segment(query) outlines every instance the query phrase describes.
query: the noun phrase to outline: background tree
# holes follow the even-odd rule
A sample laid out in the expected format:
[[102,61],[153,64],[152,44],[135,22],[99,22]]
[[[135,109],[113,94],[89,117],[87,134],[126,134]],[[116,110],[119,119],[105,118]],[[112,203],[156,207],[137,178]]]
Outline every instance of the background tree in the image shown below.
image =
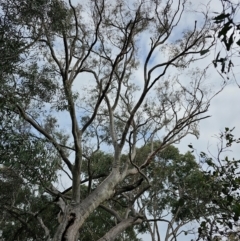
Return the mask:
[[[10,71],[5,71],[4,86],[0,93],[2,116],[4,120],[10,115],[13,122],[3,121],[4,125],[1,130],[2,140],[2,152],[10,157],[2,159],[4,166],[9,168],[13,164],[20,173],[33,185],[37,185],[40,194],[47,192],[53,197],[49,200],[57,200],[62,213],[62,220],[57,228],[52,224],[44,223],[43,218],[38,220],[43,230],[42,240],[78,240],[79,232],[88,219],[101,205],[116,221],[115,225],[107,231],[99,240],[112,240],[125,230],[143,222],[145,217],[135,204],[137,199],[150,188],[149,179],[145,171],[153,161],[155,156],[172,144],[179,141],[188,134],[198,135],[197,122],[208,117],[204,114],[208,109],[211,98],[201,84],[207,71],[199,69],[188,69],[193,62],[203,58],[205,53],[213,46],[215,40],[208,35],[212,33],[211,23],[206,13],[201,17],[201,21],[193,23],[183,31],[179,26],[185,13],[187,1],[172,2],[168,1],[115,1],[87,1],[75,5],[70,1],[48,0],[21,1],[1,0],[1,13],[13,21],[15,16],[17,29],[23,30],[20,36],[25,42],[26,55],[20,54],[23,59]],[[64,195],[69,189],[62,191],[53,186],[57,168],[62,169],[71,183],[71,199],[67,199]],[[97,160],[91,159],[95,153],[106,148],[111,152],[112,160],[104,157],[100,164],[105,168],[104,175],[95,175],[94,164]],[[136,158],[137,148],[159,139],[158,146],[151,151],[144,160]],[[19,149],[16,141],[18,136],[24,137]],[[83,180],[87,180],[87,191]],[[13,139],[5,139],[11,136],[10,129]]]
[[28,186],[28,182],[24,181],[12,168],[1,167],[0,180],[1,200],[0,198],[1,207],[0,214],[1,222],[0,220],[2,235],[2,240],[42,240],[42,237],[45,235],[44,230],[44,226],[43,222],[49,226],[54,227],[50,231],[52,236],[54,228],[57,224],[57,219],[52,219],[52,215],[56,215],[60,209],[52,202],[51,196],[41,195],[37,189],[32,189]]
[[240,142],[240,139],[234,138],[233,129],[226,128],[224,132],[219,135],[219,148],[216,156],[209,156],[203,152],[200,153],[201,162],[206,166],[205,175],[209,183],[216,192],[215,195],[211,195],[211,202],[209,208],[215,211],[208,217],[204,218],[198,230],[199,235],[197,240],[213,240],[225,238],[232,239],[240,237],[239,228],[240,207],[239,202],[239,167],[240,161],[235,159],[230,159],[225,153],[232,145]]
[[[153,240],[161,240],[161,238],[165,240],[176,240],[179,235],[183,233],[186,235],[195,233],[194,228],[190,229],[185,225],[192,222],[198,223],[202,218],[206,218],[216,213],[216,210],[211,207],[212,197],[217,196],[217,191],[220,186],[216,185],[214,186],[209,183],[209,179],[202,170],[200,166],[196,161],[194,156],[189,151],[185,154],[180,154],[177,148],[173,146],[169,146],[162,152],[155,156],[154,160],[149,167],[147,174],[151,183],[151,189],[143,196],[139,199],[138,204],[143,211],[144,209],[146,222],[140,227],[139,231],[145,232],[148,231],[151,235]],[[146,158],[152,145],[147,145],[136,155],[140,158]],[[167,227],[165,237],[161,237],[160,234],[163,235],[162,230],[160,233],[159,228],[162,228],[161,222],[167,222]],[[158,146],[158,143],[154,143],[153,146]]]

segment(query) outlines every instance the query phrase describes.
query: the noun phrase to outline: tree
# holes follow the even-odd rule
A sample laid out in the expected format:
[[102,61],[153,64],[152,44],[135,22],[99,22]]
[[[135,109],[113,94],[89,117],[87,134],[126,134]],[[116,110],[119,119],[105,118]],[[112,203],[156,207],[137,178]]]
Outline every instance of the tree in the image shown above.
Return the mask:
[[[169,1],[134,1],[130,3],[123,1],[88,1],[74,6],[71,0],[67,2],[59,0],[47,1],[48,0],[21,1],[1,0],[2,13],[12,19],[16,18],[17,29],[24,30],[20,36],[26,43],[27,54],[19,56],[23,58],[11,71],[5,71],[4,85],[0,93],[2,116],[5,125],[0,131],[4,137],[1,151],[9,157],[2,161],[7,168],[14,164],[23,177],[38,186],[40,193],[47,192],[57,200],[63,214],[61,223],[52,235],[53,226],[45,224],[43,218],[39,221],[44,232],[42,239],[58,241],[63,240],[73,241],[78,240],[79,232],[90,216],[101,206],[116,220],[115,226],[108,230],[99,240],[112,240],[126,229],[142,223],[145,219],[134,203],[150,186],[146,171],[156,155],[188,134],[198,135],[197,124],[201,119],[208,118],[205,114],[209,107],[210,99],[202,86],[202,81],[205,77],[206,70],[197,69],[188,71],[188,67],[203,56],[214,45],[214,39],[210,38],[211,30],[211,22],[206,14],[199,22],[194,22],[183,31],[178,28],[182,17],[185,13],[186,1],[178,1],[176,5]],[[58,167],[65,173],[71,183],[71,187],[64,191],[54,188],[55,174]],[[141,162],[137,157],[138,147],[158,139],[158,135],[162,136],[158,145]],[[99,173],[94,167],[96,161],[91,158],[103,148],[108,148],[112,152],[113,159],[102,158],[101,163],[104,173]],[[70,200],[64,195],[71,189]],[[8,112],[12,122],[7,122]],[[87,183],[87,192],[85,196],[86,188],[83,183]],[[173,70],[177,70],[176,75],[172,74]],[[178,31],[178,37],[172,37]]]
[[234,129],[225,128],[225,131],[219,135],[219,148],[216,156],[210,156],[203,152],[200,153],[201,161],[207,166],[205,172],[208,182],[216,192],[211,197],[211,202],[209,208],[215,211],[210,216],[205,218],[202,222],[198,230],[199,234],[197,240],[220,240],[226,237],[230,240],[240,237],[239,228],[240,209],[239,200],[239,182],[240,178],[239,173],[239,168],[240,160],[230,159],[225,153],[233,144],[240,143],[240,138],[234,138],[233,131]]
[[1,221],[0,220],[2,235],[2,240],[41,240],[44,235],[43,222],[47,225],[48,224],[51,234],[53,230],[49,224],[51,224],[53,227],[57,225],[57,219],[52,219],[52,215],[56,215],[58,213],[59,209],[52,201],[49,197],[45,195],[37,194],[36,189],[31,189],[26,181],[22,178],[11,168],[1,167],[0,178],[0,183],[1,197],[0,201],[1,205],[0,215]]
[[[217,191],[220,186],[210,184],[208,176],[202,171],[201,166],[196,161],[194,156],[189,152],[184,154],[180,154],[177,148],[173,146],[169,146],[163,151],[155,156],[154,160],[150,165],[147,174],[150,181],[151,179],[151,189],[143,196],[138,200],[138,204],[141,210],[144,210],[146,221],[139,230],[140,232],[144,232],[148,231],[152,236],[152,240],[161,240],[161,238],[165,240],[177,240],[177,238],[182,232],[186,235],[195,233],[194,228],[190,229],[185,225],[192,222],[198,223],[203,218],[211,217],[217,211],[211,207],[212,197],[217,197]],[[152,145],[147,145],[142,148],[141,152],[139,152],[139,158],[146,158]],[[161,237],[160,238],[160,232],[162,236],[164,231],[160,231],[161,226],[160,222],[167,222],[167,227],[165,237]],[[160,143],[154,143],[154,146],[158,146]]]
[[[199,168],[193,155],[188,152],[184,155],[180,154],[177,148],[173,146],[170,146],[157,155],[147,170],[147,175],[151,184],[151,189],[146,192],[144,196],[137,199],[137,204],[140,210],[144,210],[144,222],[135,230],[131,227],[126,230],[117,240],[140,240],[135,236],[140,232],[147,232],[151,234],[153,241],[156,233],[160,237],[158,223],[163,221],[168,223],[165,240],[172,240],[184,231],[185,235],[194,231],[181,229],[187,223],[212,214],[212,211],[206,207],[210,205],[215,192],[219,188],[206,185],[205,175]],[[38,224],[39,214],[47,227],[52,222],[57,223],[57,219],[52,220],[52,215],[58,213],[57,206],[53,204],[51,197],[44,195],[36,195],[36,191],[29,189],[24,181],[20,179],[12,169],[2,168],[2,180],[6,180],[0,186],[3,191],[1,203],[3,212],[1,225],[4,236],[4,238],[14,240],[17,236],[19,241],[28,239],[41,240],[43,235],[42,227]],[[118,211],[118,213],[124,212],[123,206],[117,206],[116,201],[123,202],[119,196],[115,201],[110,204],[107,202],[99,206],[88,218],[80,230],[81,240],[96,240],[106,233],[109,229],[115,226],[116,220],[107,211],[110,207]],[[97,175],[103,175],[105,167],[100,166],[103,160],[110,162],[114,159],[111,155],[98,152],[91,157],[93,166],[92,171]],[[146,158],[150,151],[152,145],[151,143],[137,150],[137,159],[142,161]],[[82,186],[82,197],[86,197],[89,191],[87,186]],[[71,190],[64,193],[65,199],[69,200],[71,196]],[[83,165],[83,171],[87,173],[88,167]],[[158,142],[153,143],[154,148],[160,145]],[[62,213],[59,213],[58,221],[60,221]],[[130,192],[124,193],[125,199]],[[167,221],[166,216],[171,217],[170,221]],[[138,189],[133,191],[138,194]],[[13,196],[18,197],[11,200]],[[20,219],[15,219],[19,215]],[[154,222],[154,226],[149,224]],[[126,159],[126,156],[121,157]],[[8,196],[7,201],[5,196]]]

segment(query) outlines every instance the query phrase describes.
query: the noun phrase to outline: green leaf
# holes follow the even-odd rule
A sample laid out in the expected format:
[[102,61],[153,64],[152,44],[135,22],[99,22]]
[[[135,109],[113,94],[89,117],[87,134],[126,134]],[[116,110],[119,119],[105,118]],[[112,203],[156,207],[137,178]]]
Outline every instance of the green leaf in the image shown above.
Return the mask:
[[233,196],[229,195],[227,195],[227,199],[230,204],[233,200]]
[[238,218],[239,218],[240,214],[240,205],[239,204],[235,204],[232,209],[233,209],[234,214],[235,212],[235,217]]
[[213,62],[215,69],[217,66],[217,62],[219,62],[219,59],[220,51],[219,51],[216,58]]
[[214,165],[213,164],[212,160],[210,158],[206,160],[206,163],[210,166]]
[[233,43],[233,40],[234,32],[233,32],[230,37],[228,43],[225,42],[226,47],[227,51],[229,51]]
[[[224,25],[224,26],[221,30],[220,32],[219,30],[218,37],[219,39],[222,35],[225,36],[226,36],[227,32],[233,27],[229,24],[231,24],[231,22],[229,22]],[[227,40],[224,39],[223,41],[225,42]]]
[[209,52],[209,49],[204,50],[200,51],[200,54],[201,56],[204,55]]
[[207,226],[206,225],[206,221],[202,221],[200,226],[203,227]]
[[240,38],[236,43],[236,44],[240,46]]
[[225,62],[222,62],[222,65],[221,72],[224,73],[225,67]]
[[229,12],[228,14],[222,13],[221,14],[215,17],[214,20],[218,23],[222,22],[225,18],[229,17],[230,16]]
[[230,60],[228,64],[228,72],[230,72],[231,67],[234,66],[231,60]]
[[236,223],[239,219],[239,216],[238,215],[234,215],[233,219]]
[[178,202],[179,206],[183,206],[185,202],[186,201],[182,198],[180,198]]

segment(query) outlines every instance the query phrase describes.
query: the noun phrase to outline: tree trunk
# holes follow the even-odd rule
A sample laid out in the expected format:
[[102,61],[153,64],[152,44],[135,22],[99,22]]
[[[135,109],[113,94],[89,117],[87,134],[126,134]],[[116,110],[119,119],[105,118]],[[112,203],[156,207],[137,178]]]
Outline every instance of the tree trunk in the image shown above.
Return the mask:
[[111,241],[115,240],[115,239],[118,235],[129,227],[130,227],[136,224],[140,224],[142,221],[142,219],[134,217],[131,217],[122,221],[114,227],[101,238],[97,241]]
[[115,186],[125,178],[127,172],[120,173],[118,168],[114,168],[111,173],[92,193],[85,199],[79,204],[72,203],[68,205],[65,211],[62,223],[59,226],[52,241],[76,241],[78,237],[78,232],[80,228],[88,217],[101,203],[109,198],[114,195],[115,190]]

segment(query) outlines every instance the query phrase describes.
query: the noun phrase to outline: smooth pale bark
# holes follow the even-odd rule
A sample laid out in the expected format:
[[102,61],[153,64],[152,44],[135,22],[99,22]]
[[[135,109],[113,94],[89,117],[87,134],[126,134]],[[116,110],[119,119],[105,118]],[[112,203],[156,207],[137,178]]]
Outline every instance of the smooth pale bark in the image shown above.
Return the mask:
[[131,217],[122,221],[114,227],[101,238],[97,241],[111,241],[115,240],[115,239],[118,235],[129,227],[133,226],[134,225],[139,224],[143,221],[141,220],[143,219],[135,217]]
[[108,199],[114,195],[115,191],[115,186],[125,178],[127,174],[127,171],[120,173],[119,168],[114,168],[111,173],[92,193],[85,199],[79,204],[72,203],[66,208],[62,222],[59,226],[52,241],[76,241],[79,229],[83,224],[90,214],[104,201]]

